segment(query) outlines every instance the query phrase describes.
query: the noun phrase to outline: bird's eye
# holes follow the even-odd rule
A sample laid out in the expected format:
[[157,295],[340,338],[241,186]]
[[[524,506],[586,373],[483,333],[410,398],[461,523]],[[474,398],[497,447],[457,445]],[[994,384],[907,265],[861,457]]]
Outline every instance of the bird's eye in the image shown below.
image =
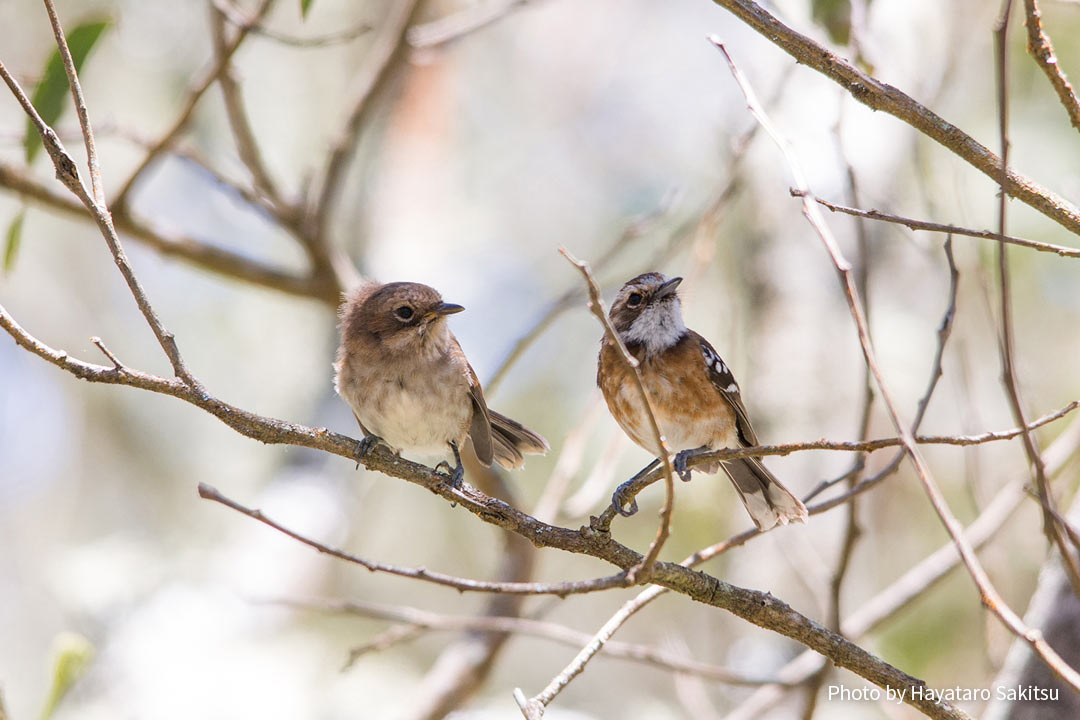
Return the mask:
[[394,310],[394,314],[402,321],[407,321],[413,317],[414,311],[410,307],[406,306],[401,306]]
[[641,293],[634,292],[629,295],[627,302],[628,307],[636,307],[640,305],[643,301],[643,297]]

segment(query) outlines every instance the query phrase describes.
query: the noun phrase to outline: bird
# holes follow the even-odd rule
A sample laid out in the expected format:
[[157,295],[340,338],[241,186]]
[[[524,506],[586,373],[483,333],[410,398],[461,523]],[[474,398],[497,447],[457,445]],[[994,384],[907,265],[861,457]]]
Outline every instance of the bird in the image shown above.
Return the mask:
[[367,283],[346,295],[339,311],[341,341],[334,365],[336,391],[351,408],[364,436],[357,446],[357,463],[377,444],[384,444],[394,451],[446,457],[448,447],[457,463],[452,469],[445,459],[436,466],[436,470],[446,469],[450,485],[459,487],[464,474],[460,453],[466,439],[471,440],[477,458],[485,467],[494,462],[509,469],[522,467],[525,454],[542,454],[550,448],[546,440],[520,423],[488,409],[479,380],[447,323],[447,317],[465,310],[461,305],[444,302],[442,296],[430,286],[413,282]]
[[[682,480],[689,481],[688,459],[698,453],[759,444],[736,382],[728,366],[705,338],[685,326],[677,290],[682,278],[649,271],[624,283],[612,304],[608,317],[623,343],[635,359],[658,426],[670,451],[675,452],[674,467]],[[703,464],[695,468],[711,474],[722,468],[729,477],[753,522],[762,531],[793,521],[806,522],[807,508],[754,456]],[[657,444],[631,371],[613,340],[605,333],[598,359],[597,383],[616,422],[636,444],[659,457],[662,450]],[[631,484],[658,464],[656,460],[636,476],[619,487],[612,496],[613,507],[625,516],[636,512],[636,502],[626,511],[626,500],[632,500]]]

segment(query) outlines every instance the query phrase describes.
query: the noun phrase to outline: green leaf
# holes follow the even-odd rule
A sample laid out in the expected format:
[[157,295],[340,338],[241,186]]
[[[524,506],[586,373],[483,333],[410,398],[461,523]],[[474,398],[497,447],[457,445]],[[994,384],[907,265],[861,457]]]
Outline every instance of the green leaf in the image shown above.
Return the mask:
[[[53,125],[59,118],[65,106],[65,100],[69,92],[68,80],[58,48],[53,51],[47,63],[43,74],[33,93],[32,102],[46,124]],[[79,71],[94,46],[103,32],[111,23],[107,20],[82,23],[66,34],[75,69]],[[41,139],[32,121],[27,118],[25,145],[27,164],[31,163],[42,147]]]
[[25,208],[23,208],[18,213],[10,225],[6,234],[3,267],[4,273],[7,274],[13,269],[15,260],[21,241],[22,231],[25,214]]
[[300,0],[300,8],[302,16],[305,20],[312,4],[313,0]]

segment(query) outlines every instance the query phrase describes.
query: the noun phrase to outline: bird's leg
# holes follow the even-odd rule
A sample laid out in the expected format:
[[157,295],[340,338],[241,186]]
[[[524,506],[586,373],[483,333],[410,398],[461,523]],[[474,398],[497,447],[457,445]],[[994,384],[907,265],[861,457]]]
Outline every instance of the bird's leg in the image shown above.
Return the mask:
[[[638,508],[635,497],[642,488],[637,486],[640,480],[659,465],[660,459],[653,461],[634,476],[620,485],[614,492],[612,496],[612,505],[621,516],[628,517],[638,512]],[[628,502],[629,508],[623,509]]]
[[702,446],[694,449],[683,450],[677,453],[674,459],[674,469],[682,481],[687,482],[691,480],[691,469],[687,467],[687,463],[688,459],[701,452],[709,450],[709,446]]
[[448,477],[448,481],[451,487],[457,488],[461,487],[464,474],[464,469],[459,450],[458,445],[455,441],[449,441],[449,445],[453,452],[456,464],[456,467],[451,467],[447,461],[442,461],[436,465],[435,470],[439,470],[445,466]]
[[358,470],[361,463],[365,457],[376,445],[381,444],[386,445],[385,441],[379,436],[372,434],[367,434],[357,443],[356,450],[354,457],[356,461],[356,466]]

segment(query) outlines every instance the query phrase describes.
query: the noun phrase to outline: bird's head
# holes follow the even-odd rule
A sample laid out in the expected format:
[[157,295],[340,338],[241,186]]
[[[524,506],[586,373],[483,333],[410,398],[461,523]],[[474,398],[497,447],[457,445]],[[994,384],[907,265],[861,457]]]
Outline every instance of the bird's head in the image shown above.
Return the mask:
[[380,342],[390,351],[403,352],[419,352],[425,348],[442,349],[450,340],[451,336],[444,320],[446,316],[464,311],[462,306],[445,302],[436,290],[424,284],[408,282],[394,282],[381,285],[369,285],[361,288],[346,299],[341,311],[343,332],[347,338],[366,335]]
[[682,280],[681,276],[670,279],[658,272],[649,272],[638,276],[625,283],[612,303],[609,316],[624,343],[628,345],[643,345],[647,354],[659,353],[678,342],[687,331],[682,318],[681,304],[676,291]]

